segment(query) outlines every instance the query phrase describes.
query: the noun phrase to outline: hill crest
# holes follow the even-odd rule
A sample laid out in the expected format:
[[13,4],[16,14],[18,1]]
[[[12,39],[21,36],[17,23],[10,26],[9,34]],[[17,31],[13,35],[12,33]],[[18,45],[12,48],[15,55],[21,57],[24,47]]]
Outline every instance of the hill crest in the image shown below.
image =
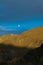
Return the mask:
[[43,45],[43,26],[35,28],[34,28],[30,30],[28,30],[20,34],[15,34],[17,35],[13,34],[10,34],[4,35],[0,37],[0,45],[2,43],[8,45],[10,45],[8,44],[20,47],[33,48],[41,47],[40,46],[42,43]]

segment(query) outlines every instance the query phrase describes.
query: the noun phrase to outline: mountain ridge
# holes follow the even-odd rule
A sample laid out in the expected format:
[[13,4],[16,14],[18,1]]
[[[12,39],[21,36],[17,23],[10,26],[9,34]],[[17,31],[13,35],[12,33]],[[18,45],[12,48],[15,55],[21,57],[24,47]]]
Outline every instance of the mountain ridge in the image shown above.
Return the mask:
[[9,34],[1,36],[0,37],[0,43],[2,43],[8,45],[13,45],[19,47],[34,48],[36,48],[41,46],[42,43],[43,45],[43,26],[39,26],[41,27],[37,27],[30,30],[28,30],[20,34]]

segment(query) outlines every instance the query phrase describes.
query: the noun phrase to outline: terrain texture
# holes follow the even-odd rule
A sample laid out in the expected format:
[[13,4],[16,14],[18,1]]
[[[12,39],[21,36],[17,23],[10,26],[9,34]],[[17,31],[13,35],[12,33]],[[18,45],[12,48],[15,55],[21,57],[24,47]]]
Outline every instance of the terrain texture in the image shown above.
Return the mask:
[[36,48],[41,46],[42,43],[43,45],[43,26],[35,28],[34,29],[28,30],[22,33],[17,35],[15,34],[9,34],[1,36],[0,37],[0,45],[2,43],[7,45],[11,45],[15,46],[20,47],[32,48]]
[[[12,46],[8,46],[6,45],[0,44],[0,65],[43,65],[43,45],[42,45],[39,47],[35,49],[31,49],[27,48],[29,49],[25,48],[20,48]],[[27,53],[27,51],[28,51],[28,52]]]
[[43,65],[43,26],[35,28],[34,29],[28,30],[22,33],[17,35],[15,34],[9,34],[1,36],[0,37],[0,65]]

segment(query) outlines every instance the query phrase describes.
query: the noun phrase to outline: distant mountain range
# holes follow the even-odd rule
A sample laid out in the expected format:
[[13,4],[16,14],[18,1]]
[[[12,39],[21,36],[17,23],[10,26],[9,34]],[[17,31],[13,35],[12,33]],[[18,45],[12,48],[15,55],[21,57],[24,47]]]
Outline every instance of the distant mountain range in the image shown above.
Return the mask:
[[[43,26],[35,28],[34,28],[30,30],[28,30],[20,34],[7,34],[0,36],[0,43],[8,45],[13,45],[14,46],[21,47],[32,48],[36,48],[41,46],[42,43],[43,45]],[[10,32],[9,31],[9,33],[10,33]]]

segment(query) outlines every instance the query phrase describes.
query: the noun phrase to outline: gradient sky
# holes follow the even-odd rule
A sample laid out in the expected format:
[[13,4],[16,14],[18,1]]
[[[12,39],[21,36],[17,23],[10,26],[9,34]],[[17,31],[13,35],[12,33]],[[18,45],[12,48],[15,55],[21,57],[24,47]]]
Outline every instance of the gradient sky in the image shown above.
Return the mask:
[[0,28],[1,26],[9,29],[18,29],[16,30],[20,29],[23,30],[21,29],[27,30],[25,29],[30,29],[37,26],[43,26],[43,0],[0,0]]

